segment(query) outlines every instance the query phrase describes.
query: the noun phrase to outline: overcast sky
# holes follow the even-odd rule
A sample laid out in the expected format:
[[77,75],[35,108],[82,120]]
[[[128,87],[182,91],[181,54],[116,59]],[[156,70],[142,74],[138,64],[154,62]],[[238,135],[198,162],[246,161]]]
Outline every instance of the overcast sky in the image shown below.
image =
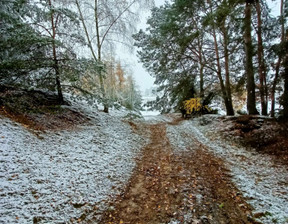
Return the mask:
[[[138,49],[135,49],[133,54],[129,56],[127,52],[127,54],[124,59],[124,60],[128,62],[131,67],[136,83],[144,95],[146,89],[153,87],[154,78],[153,78],[146,72],[141,63],[138,63],[138,59],[136,55],[136,50]],[[268,3],[271,10],[274,15],[279,15],[280,4],[278,0],[277,1],[267,0]],[[146,12],[144,15],[144,12],[141,18],[141,22],[138,26],[137,30],[144,29],[145,29],[146,25],[146,21],[150,14],[150,13]],[[166,0],[155,0],[155,6],[159,7],[159,6],[164,4]]]
[[[126,52],[124,52],[125,50],[122,51],[121,57],[125,62],[129,64],[130,69],[132,69],[133,75],[135,79],[137,85],[142,92],[143,93],[145,93],[145,90],[150,88],[153,87],[154,80],[142,66],[142,64],[138,62],[139,60],[136,55],[136,53],[137,49],[135,47],[133,54]],[[141,22],[137,25],[137,30],[144,29],[146,28],[146,22],[149,16],[150,16],[150,12],[147,11],[141,14]],[[159,7],[165,3],[165,0],[155,0],[155,6]]]

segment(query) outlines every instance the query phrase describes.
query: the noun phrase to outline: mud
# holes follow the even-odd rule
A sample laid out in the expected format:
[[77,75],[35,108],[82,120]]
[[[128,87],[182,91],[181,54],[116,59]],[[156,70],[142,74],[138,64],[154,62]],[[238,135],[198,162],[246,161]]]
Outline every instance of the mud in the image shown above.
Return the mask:
[[[251,218],[251,212],[252,208],[247,204],[239,191],[230,180],[230,176],[221,159],[217,158],[208,152],[205,147],[195,139],[191,139],[191,149],[181,153],[175,153],[166,134],[166,124],[160,124],[146,125],[150,129],[151,141],[143,150],[142,158],[138,162],[137,166],[128,184],[122,194],[115,199],[111,201],[109,208],[104,213],[99,223],[129,223],[133,224],[182,223],[192,223],[196,224],[213,223],[258,223]],[[176,125],[179,121],[171,122],[171,125]]]

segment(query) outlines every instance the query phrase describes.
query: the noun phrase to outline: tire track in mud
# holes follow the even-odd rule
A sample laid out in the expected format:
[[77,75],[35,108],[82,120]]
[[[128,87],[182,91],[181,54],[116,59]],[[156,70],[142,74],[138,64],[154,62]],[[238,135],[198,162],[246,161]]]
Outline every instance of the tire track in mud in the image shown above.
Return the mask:
[[[150,143],[143,148],[143,153],[142,157],[138,162],[133,174],[122,194],[112,201],[109,208],[103,214],[100,223],[111,223],[116,224],[123,223],[132,224],[185,223],[200,224],[213,223],[217,224],[232,223],[238,224],[243,223],[258,223],[248,217],[251,215],[251,207],[246,203],[236,187],[231,183],[229,175],[222,161],[208,152],[205,147],[194,138],[191,138],[192,143],[190,150],[175,154],[166,133],[166,124],[160,123],[146,126],[150,131]],[[177,125],[177,122],[170,124]]]

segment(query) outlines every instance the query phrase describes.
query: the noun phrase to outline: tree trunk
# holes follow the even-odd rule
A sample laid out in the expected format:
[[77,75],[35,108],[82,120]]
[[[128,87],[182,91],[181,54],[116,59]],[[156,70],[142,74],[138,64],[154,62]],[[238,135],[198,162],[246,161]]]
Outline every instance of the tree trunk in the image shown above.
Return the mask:
[[261,8],[259,0],[256,0],[256,6],[258,25],[257,23],[257,28],[258,48],[257,52],[258,56],[258,70],[260,82],[259,91],[260,89],[261,107],[261,111],[262,115],[267,115],[267,94],[266,75],[266,68],[264,58],[264,51],[262,37],[262,25],[261,12]]
[[224,19],[222,28],[224,45],[225,66],[225,85],[226,89],[225,89],[227,97],[227,105],[228,103],[227,111],[227,115],[234,115],[234,111],[233,107],[231,90],[230,79],[230,73],[229,60],[228,43],[228,37],[227,30],[225,26],[226,20]]
[[[215,52],[216,56],[217,68],[217,74],[220,84],[222,95],[226,109],[226,114],[229,115],[234,115],[233,105],[232,102],[231,97],[229,101],[229,98],[227,94],[227,85],[226,88],[222,77],[222,72],[220,60],[218,44],[216,35],[215,26],[213,23],[212,30],[212,34],[214,42]],[[207,2],[210,4],[211,8],[210,9],[212,14],[212,4],[210,0]],[[228,78],[229,86],[230,88],[230,82]]]
[[60,75],[59,63],[58,63],[56,47],[55,41],[56,39],[56,25],[54,22],[54,14],[52,11],[52,4],[51,0],[49,0],[48,3],[50,8],[51,14],[51,21],[52,33],[53,43],[52,47],[53,53],[53,59],[54,63],[53,67],[55,71],[55,77],[56,87],[58,95],[59,103],[61,103],[61,105],[64,101],[62,90]]
[[[280,67],[282,59],[282,55],[280,53],[278,59],[275,69],[275,76],[273,82],[273,84],[271,92],[271,117],[274,117],[275,115],[275,96],[276,86],[278,82]],[[284,17],[283,19],[284,13],[284,2],[285,1],[281,0],[280,10],[281,26],[281,41],[283,44],[284,38],[284,32],[285,34],[284,25]]]
[[[95,0],[94,17],[95,17],[96,31],[97,51],[98,55],[96,57],[96,54],[93,48],[92,44],[84,18],[83,14],[80,7],[79,2],[78,0],[75,0],[76,5],[80,16],[80,20],[81,20],[85,33],[88,43],[88,45],[94,60],[100,64],[101,64],[101,51],[102,45],[101,47],[100,32],[99,27],[98,8],[98,2],[99,1]],[[102,70],[100,68],[99,72],[100,90],[102,94],[102,98],[104,107],[104,112],[108,113],[109,111],[108,105],[105,88],[104,83],[104,79]]]
[[249,114],[252,115],[258,114],[256,107],[255,85],[254,75],[253,62],[253,50],[251,32],[251,16],[252,6],[251,1],[247,0],[246,3],[245,11],[244,26],[244,40],[245,44],[246,62],[245,69],[247,77],[247,109]]
[[95,60],[96,63],[97,61],[97,57],[94,51],[90,37],[88,31],[84,18],[83,14],[81,10],[80,5],[78,0],[75,0],[76,5],[79,13],[81,22],[86,36],[88,42],[88,46],[90,50],[94,60]]
[[[100,38],[100,33],[98,9],[98,0],[95,0],[95,16],[96,34],[97,43],[98,55],[98,62],[102,64],[102,60],[101,55],[102,44]],[[104,80],[102,68],[99,71],[99,73],[100,87],[102,95],[103,104],[104,108],[104,112],[107,113],[109,112],[108,102],[107,98],[104,84]]]
[[[284,81],[284,85],[283,102],[283,108],[284,106],[283,112],[283,116],[287,121],[288,117],[288,62],[286,58],[285,67]],[[287,56],[288,58],[288,55]]]
[[[203,98],[205,94],[204,93],[204,65],[202,51],[203,41],[201,36],[201,40],[198,36],[197,41],[199,53],[198,55],[199,59],[200,75],[200,97]],[[198,32],[198,28],[197,26],[197,30]]]
[[200,97],[203,98],[205,94],[204,93],[204,76],[203,69],[204,71],[204,66],[200,61]]
[[285,120],[288,120],[288,29],[286,32],[286,37],[284,41],[285,45],[285,50],[284,63],[284,75],[283,73],[284,79],[284,92],[282,97],[283,111],[283,116]]
[[232,101],[229,101],[226,90],[222,76],[222,71],[220,61],[219,51],[218,46],[215,29],[213,26],[213,36],[215,49],[217,65],[217,75],[219,79],[222,95],[226,109],[227,116],[228,115],[234,115],[234,109],[233,111]]
[[273,117],[275,116],[275,94],[276,88],[278,81],[279,74],[281,61],[282,61],[281,57],[279,55],[278,61],[276,65],[275,72],[275,76],[273,82],[273,84],[271,92],[271,113],[270,111],[271,117]]

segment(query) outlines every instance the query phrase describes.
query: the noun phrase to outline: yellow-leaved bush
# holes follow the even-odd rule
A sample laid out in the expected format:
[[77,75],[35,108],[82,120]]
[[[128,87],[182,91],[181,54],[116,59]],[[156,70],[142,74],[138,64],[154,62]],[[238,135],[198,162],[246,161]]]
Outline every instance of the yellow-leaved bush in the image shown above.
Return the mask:
[[212,110],[206,105],[202,105],[201,100],[201,98],[192,98],[183,102],[184,106],[185,111],[186,109],[186,114],[191,114],[195,112],[199,112],[205,110],[207,110],[209,112]]

